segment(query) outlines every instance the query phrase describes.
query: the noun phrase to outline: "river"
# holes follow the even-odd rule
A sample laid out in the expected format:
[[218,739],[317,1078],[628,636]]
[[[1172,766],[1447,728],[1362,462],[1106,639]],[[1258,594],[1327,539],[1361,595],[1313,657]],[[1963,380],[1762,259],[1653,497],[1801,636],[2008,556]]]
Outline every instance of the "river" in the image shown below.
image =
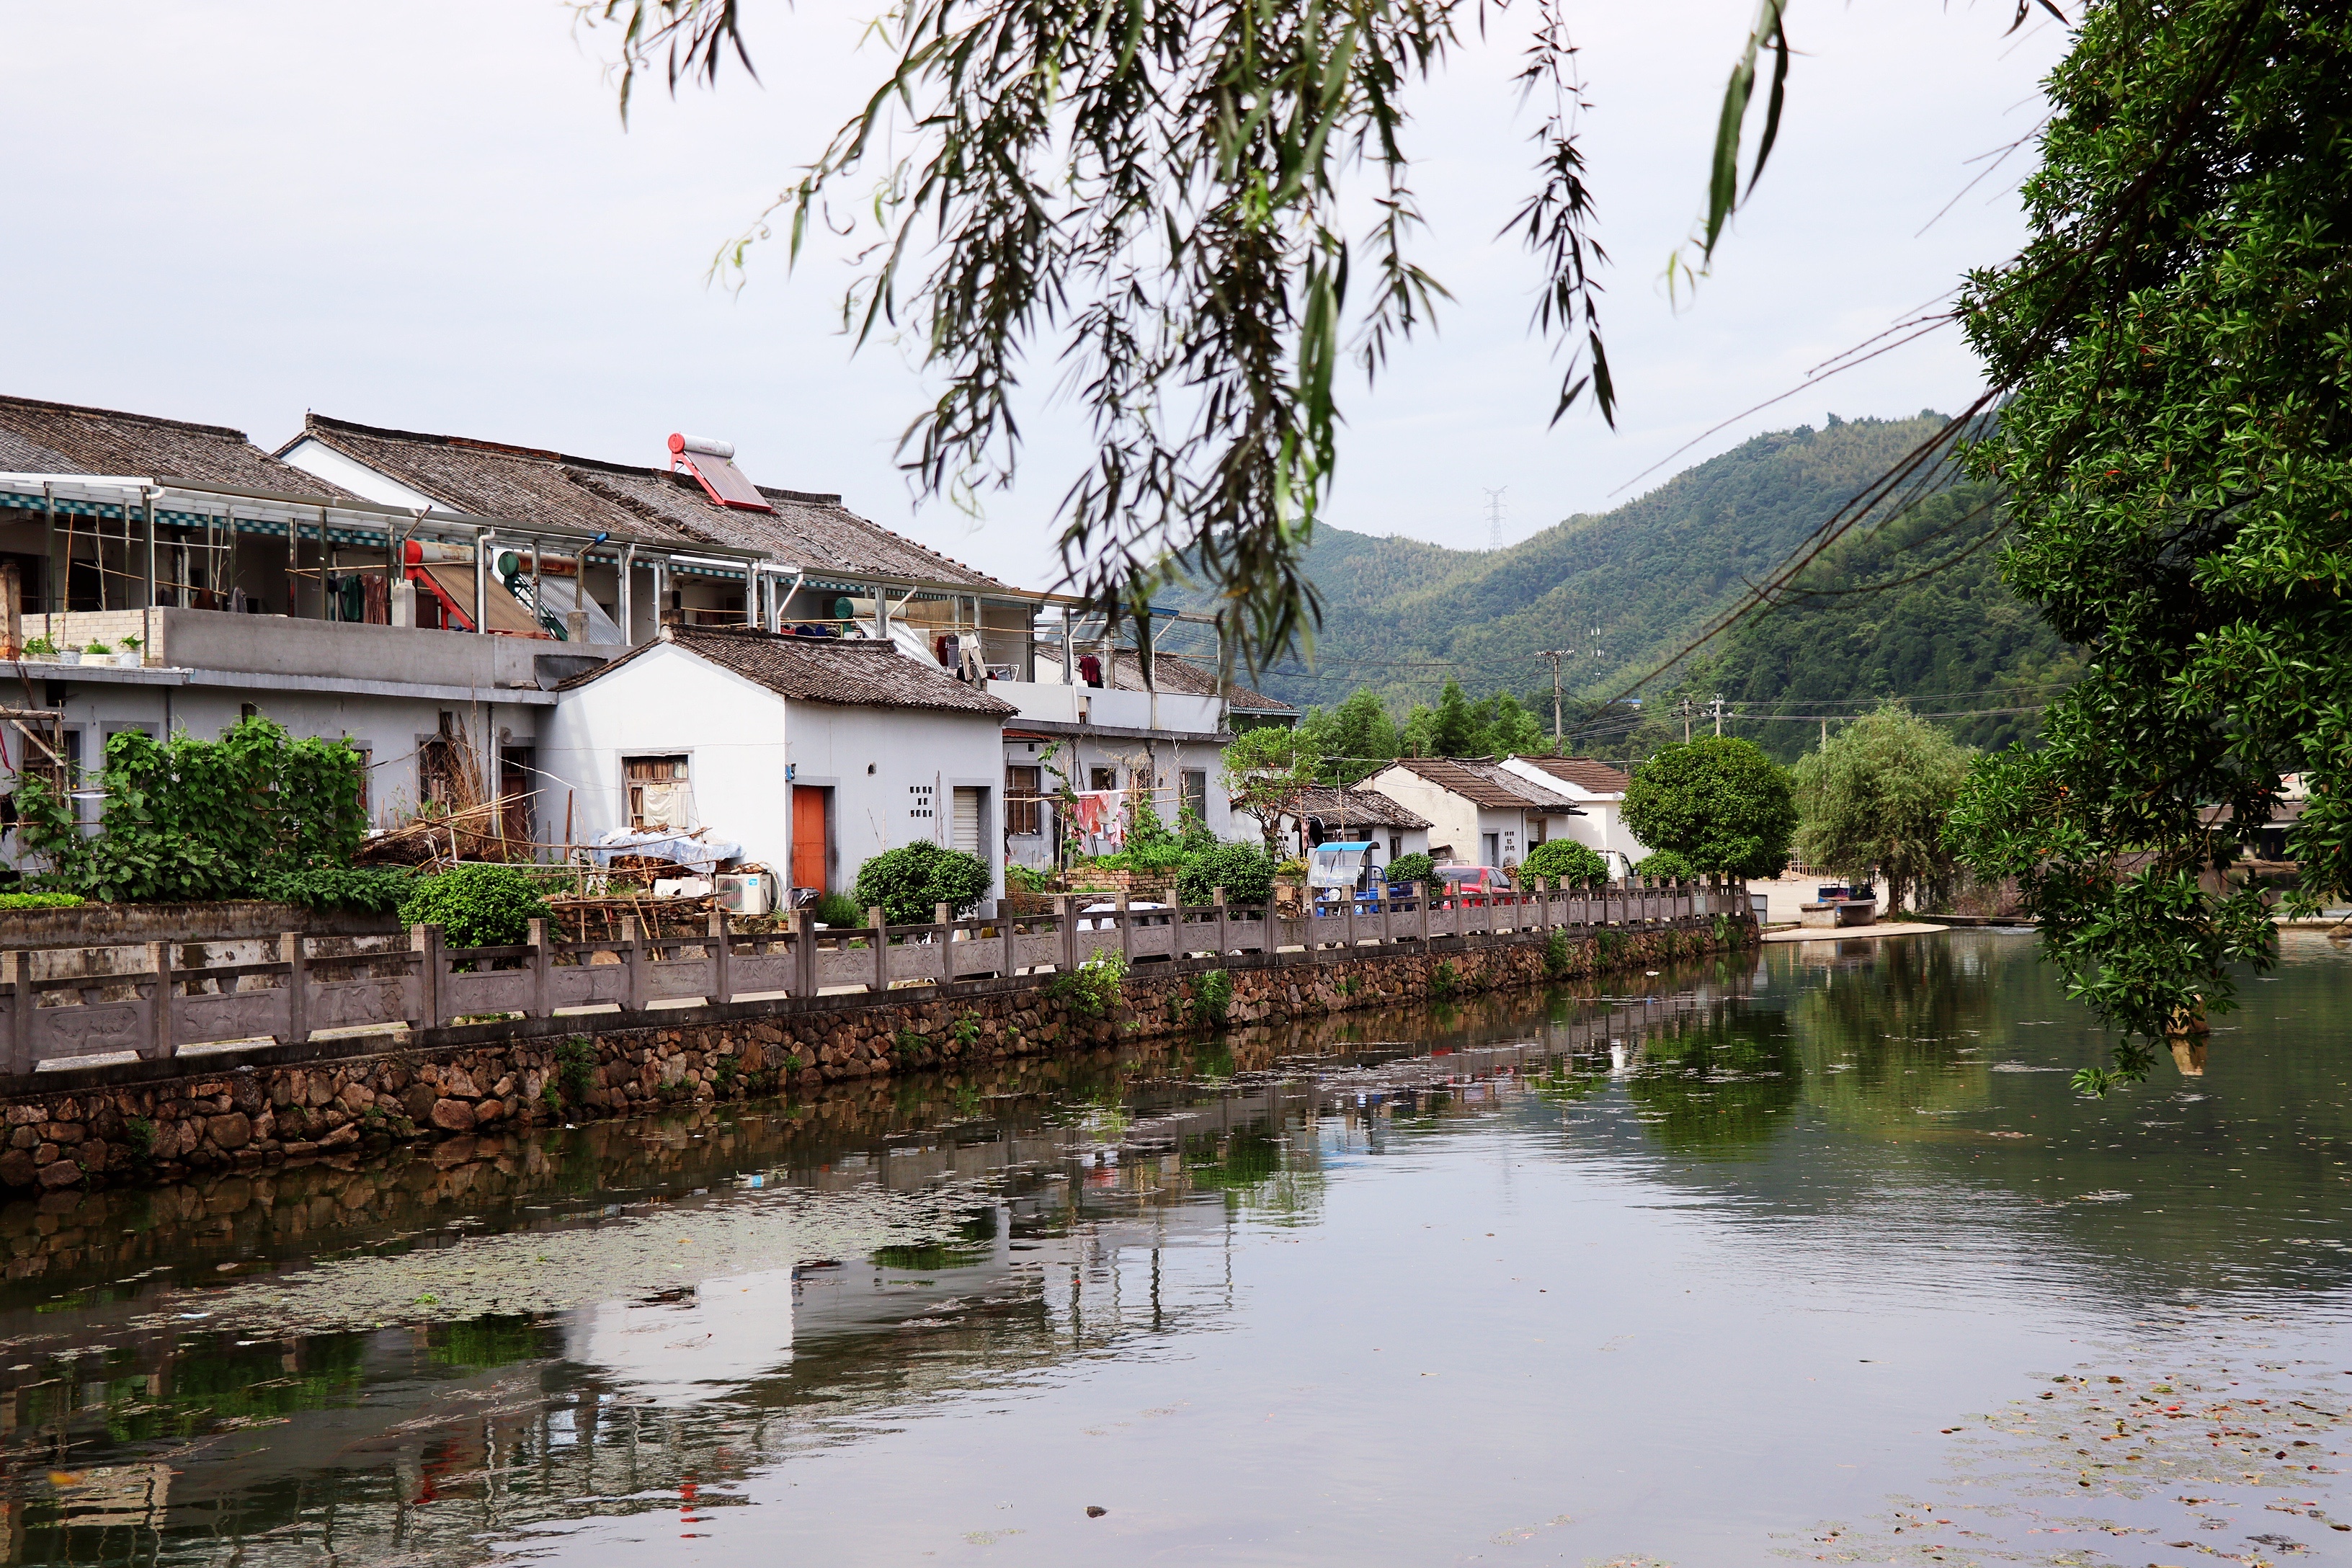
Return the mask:
[[2202,1078],[2173,1068],[2101,1103],[2069,1089],[2103,1041],[2019,934],[1801,944],[1640,978],[1615,999],[1532,994],[722,1109],[148,1192],[57,1195],[0,1210],[0,1422],[10,1563],[761,1563],[1573,1564],[2352,1563],[2352,1507],[2342,1480],[2352,1388],[2352,1112],[2347,1110],[2352,957],[2303,934],[2216,1030]]

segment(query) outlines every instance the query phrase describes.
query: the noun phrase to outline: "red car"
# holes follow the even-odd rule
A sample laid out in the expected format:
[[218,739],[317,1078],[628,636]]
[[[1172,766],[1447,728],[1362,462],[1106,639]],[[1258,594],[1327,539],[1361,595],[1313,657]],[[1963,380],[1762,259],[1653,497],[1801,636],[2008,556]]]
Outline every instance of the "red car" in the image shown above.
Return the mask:
[[1448,864],[1436,867],[1432,874],[1445,884],[1439,908],[1480,907],[1492,902],[1497,896],[1512,894],[1516,889],[1508,876],[1498,868],[1478,865]]

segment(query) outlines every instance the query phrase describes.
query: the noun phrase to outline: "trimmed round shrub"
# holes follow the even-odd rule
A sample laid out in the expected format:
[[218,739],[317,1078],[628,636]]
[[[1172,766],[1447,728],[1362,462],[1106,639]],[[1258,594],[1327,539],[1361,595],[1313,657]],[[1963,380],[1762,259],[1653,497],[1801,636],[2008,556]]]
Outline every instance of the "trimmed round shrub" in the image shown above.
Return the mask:
[[1263,906],[1272,903],[1275,861],[1261,847],[1250,844],[1230,843],[1217,845],[1187,862],[1179,880],[1178,898],[1185,905],[1210,905],[1217,887],[1224,887],[1229,905]]
[[1608,880],[1608,863],[1599,852],[1572,838],[1552,838],[1534,847],[1518,867],[1518,879],[1523,886],[1535,878],[1575,887]]
[[840,892],[825,892],[816,900],[812,910],[816,921],[833,929],[855,928],[865,924],[866,915],[855,900]]
[[1390,862],[1382,873],[1388,883],[1400,886],[1429,883],[1434,880],[1435,859],[1428,854],[1417,852],[1398,857]]
[[889,850],[863,863],[855,884],[855,897],[861,909],[882,908],[890,924],[922,924],[933,921],[938,904],[948,904],[958,916],[978,905],[992,885],[991,868],[977,857],[922,840]]
[[442,927],[445,945],[454,948],[516,946],[528,940],[529,921],[552,914],[542,895],[541,880],[524,868],[494,864],[462,865],[418,880],[399,905],[399,916],[404,925],[434,924]]
[[1700,873],[1686,858],[1671,850],[1654,851],[1633,868],[1635,875],[1674,881],[1697,880]]

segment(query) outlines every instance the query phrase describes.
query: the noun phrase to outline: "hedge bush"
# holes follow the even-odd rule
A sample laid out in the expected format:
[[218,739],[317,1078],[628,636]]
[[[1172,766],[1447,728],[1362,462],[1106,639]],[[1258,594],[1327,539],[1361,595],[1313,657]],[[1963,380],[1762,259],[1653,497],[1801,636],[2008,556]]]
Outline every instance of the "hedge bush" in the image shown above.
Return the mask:
[[1669,880],[1696,880],[1700,874],[1688,858],[1672,850],[1654,851],[1633,868],[1635,875]]
[[88,901],[77,895],[65,893],[22,892],[18,893],[0,893],[0,910],[19,910],[79,907]]
[[1224,887],[1230,905],[1261,906],[1272,903],[1275,860],[1256,845],[1231,843],[1218,845],[1186,861],[1179,880],[1178,898],[1185,905],[1206,905],[1213,901],[1216,887]]
[[883,908],[887,921],[893,924],[928,923],[933,920],[937,904],[947,904],[959,915],[975,907],[987,893],[992,880],[990,868],[980,858],[926,841],[919,841],[887,851],[865,862],[857,875],[854,895],[862,909]]
[[398,908],[403,925],[436,924],[443,928],[445,945],[459,948],[515,946],[526,942],[530,920],[548,918],[552,912],[542,896],[541,880],[522,867],[491,864],[463,865],[412,882],[411,889]]
[[1573,886],[1608,880],[1609,872],[1607,862],[1597,851],[1572,838],[1554,838],[1534,847],[1519,866],[1520,881],[1538,878]]
[[413,869],[403,867],[370,868],[322,865],[276,873],[263,879],[258,890],[265,899],[310,909],[326,910],[349,910],[371,914],[386,914],[397,911],[417,884]]
[[1391,885],[1432,884],[1436,880],[1434,874],[1435,862],[1433,857],[1425,853],[1415,852],[1395,858],[1384,869],[1385,879]]

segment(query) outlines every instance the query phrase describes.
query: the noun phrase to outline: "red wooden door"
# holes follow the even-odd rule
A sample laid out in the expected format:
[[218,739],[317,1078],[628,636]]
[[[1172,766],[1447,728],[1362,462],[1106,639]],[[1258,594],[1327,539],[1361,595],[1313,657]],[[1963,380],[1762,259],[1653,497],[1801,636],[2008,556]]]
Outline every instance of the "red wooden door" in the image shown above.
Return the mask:
[[793,792],[793,836],[790,880],[794,887],[825,889],[828,836],[827,813],[832,792],[829,787],[794,785]]

